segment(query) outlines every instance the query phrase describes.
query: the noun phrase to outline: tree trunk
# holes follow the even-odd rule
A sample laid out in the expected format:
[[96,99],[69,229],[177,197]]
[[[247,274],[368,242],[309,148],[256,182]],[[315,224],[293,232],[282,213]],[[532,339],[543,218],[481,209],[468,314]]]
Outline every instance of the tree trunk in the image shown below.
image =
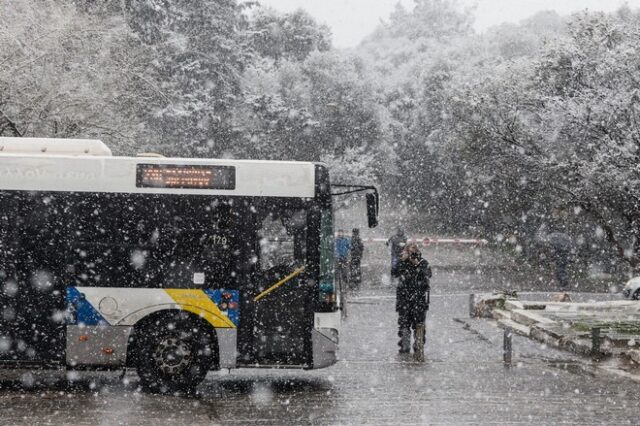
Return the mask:
[[633,240],[632,249],[632,253],[628,260],[631,267],[633,271],[634,275],[640,275],[640,220],[633,220],[632,225],[631,223],[632,229]]
[[22,137],[21,133],[18,129],[15,123],[11,120],[0,110],[0,136],[4,136],[7,130],[10,136],[17,137]]

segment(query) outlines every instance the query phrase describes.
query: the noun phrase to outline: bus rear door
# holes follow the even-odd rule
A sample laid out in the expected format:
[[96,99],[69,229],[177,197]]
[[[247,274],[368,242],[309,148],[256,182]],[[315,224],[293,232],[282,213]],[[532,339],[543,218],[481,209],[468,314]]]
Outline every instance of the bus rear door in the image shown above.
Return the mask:
[[65,290],[63,276],[64,252],[60,218],[56,199],[52,196],[30,193],[0,193],[0,229],[0,332],[0,360],[5,362],[52,363],[63,363],[65,355]]

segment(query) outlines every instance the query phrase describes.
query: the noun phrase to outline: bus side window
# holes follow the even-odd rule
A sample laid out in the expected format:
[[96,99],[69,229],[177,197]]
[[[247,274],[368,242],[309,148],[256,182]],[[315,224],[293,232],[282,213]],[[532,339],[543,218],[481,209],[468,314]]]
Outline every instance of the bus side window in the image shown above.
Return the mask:
[[237,280],[234,268],[237,259],[235,255],[237,250],[235,237],[232,231],[238,226],[237,214],[231,201],[198,197],[188,199],[182,198],[173,205],[171,225],[163,234],[162,238],[169,239],[170,251],[166,251],[166,257],[162,265],[165,271],[164,275],[165,287],[186,288],[194,287],[201,288],[237,288]]
[[285,226],[280,219],[270,214],[262,221],[262,226],[260,230],[260,266],[263,271],[274,267],[281,264],[288,264],[294,262],[293,238],[287,234]]
[[302,210],[277,210],[267,214],[263,220],[258,234],[260,247],[260,266],[261,270],[265,271],[275,267],[283,265],[294,266],[301,266],[305,264],[306,260],[306,234],[307,218],[306,211]]

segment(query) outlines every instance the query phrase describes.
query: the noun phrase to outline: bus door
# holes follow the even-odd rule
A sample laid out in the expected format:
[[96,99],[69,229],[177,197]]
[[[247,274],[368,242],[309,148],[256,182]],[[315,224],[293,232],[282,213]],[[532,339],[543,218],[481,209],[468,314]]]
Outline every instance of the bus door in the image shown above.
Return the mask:
[[251,341],[249,345],[249,363],[267,366],[281,366],[304,367],[310,366],[311,342],[311,335],[313,324],[313,287],[307,279],[307,211],[301,208],[291,208],[285,205],[271,205],[262,211],[258,209],[254,238],[255,238],[253,272],[250,276],[251,282],[244,294],[250,320],[245,322],[244,327],[251,327]]
[[53,197],[36,194],[16,193],[10,194],[0,194],[2,205],[0,227],[0,287],[0,360],[6,362],[59,363],[63,361],[65,356],[65,292],[60,265],[63,263],[61,254],[65,250],[61,247],[59,215]]

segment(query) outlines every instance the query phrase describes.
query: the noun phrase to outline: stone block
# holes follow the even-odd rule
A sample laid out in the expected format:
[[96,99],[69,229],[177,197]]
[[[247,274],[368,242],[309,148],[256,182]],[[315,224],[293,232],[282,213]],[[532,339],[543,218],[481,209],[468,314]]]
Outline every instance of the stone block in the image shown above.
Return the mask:
[[556,347],[560,347],[560,339],[554,337],[548,333],[547,333],[546,329],[536,326],[530,327],[530,337],[534,339],[544,343],[550,346]]
[[500,309],[494,309],[492,312],[492,317],[497,320],[506,319],[511,319],[511,313],[508,311]]
[[625,352],[625,355],[632,361],[637,364],[640,364],[640,350],[635,349],[633,350],[629,350]]
[[511,319],[517,322],[525,325],[530,326],[537,324],[555,324],[555,321],[544,317],[533,311],[521,309],[511,310]]
[[536,301],[522,301],[521,303],[522,309],[531,310],[545,310],[546,308],[546,302]]
[[592,343],[590,339],[583,339],[577,338],[567,337],[560,340],[561,347],[565,348],[570,351],[579,355],[588,356],[592,355]]
[[503,308],[506,300],[506,297],[503,295],[494,295],[490,296],[481,296],[476,300],[474,308],[473,316],[480,318],[493,318],[492,313],[493,309],[499,309]]
[[572,300],[569,294],[567,293],[555,293],[557,294],[553,294],[551,298],[551,302],[562,303],[572,302]]
[[520,301],[516,300],[506,300],[504,304],[505,309],[510,311],[516,309],[524,309],[523,305]]
[[533,327],[541,330],[541,331],[554,338],[560,339],[566,336],[568,330],[560,325],[537,324]]
[[530,328],[521,324],[520,324],[508,319],[502,319],[498,321],[498,325],[502,328],[507,328],[512,329],[514,333],[522,336],[529,337],[530,335]]

